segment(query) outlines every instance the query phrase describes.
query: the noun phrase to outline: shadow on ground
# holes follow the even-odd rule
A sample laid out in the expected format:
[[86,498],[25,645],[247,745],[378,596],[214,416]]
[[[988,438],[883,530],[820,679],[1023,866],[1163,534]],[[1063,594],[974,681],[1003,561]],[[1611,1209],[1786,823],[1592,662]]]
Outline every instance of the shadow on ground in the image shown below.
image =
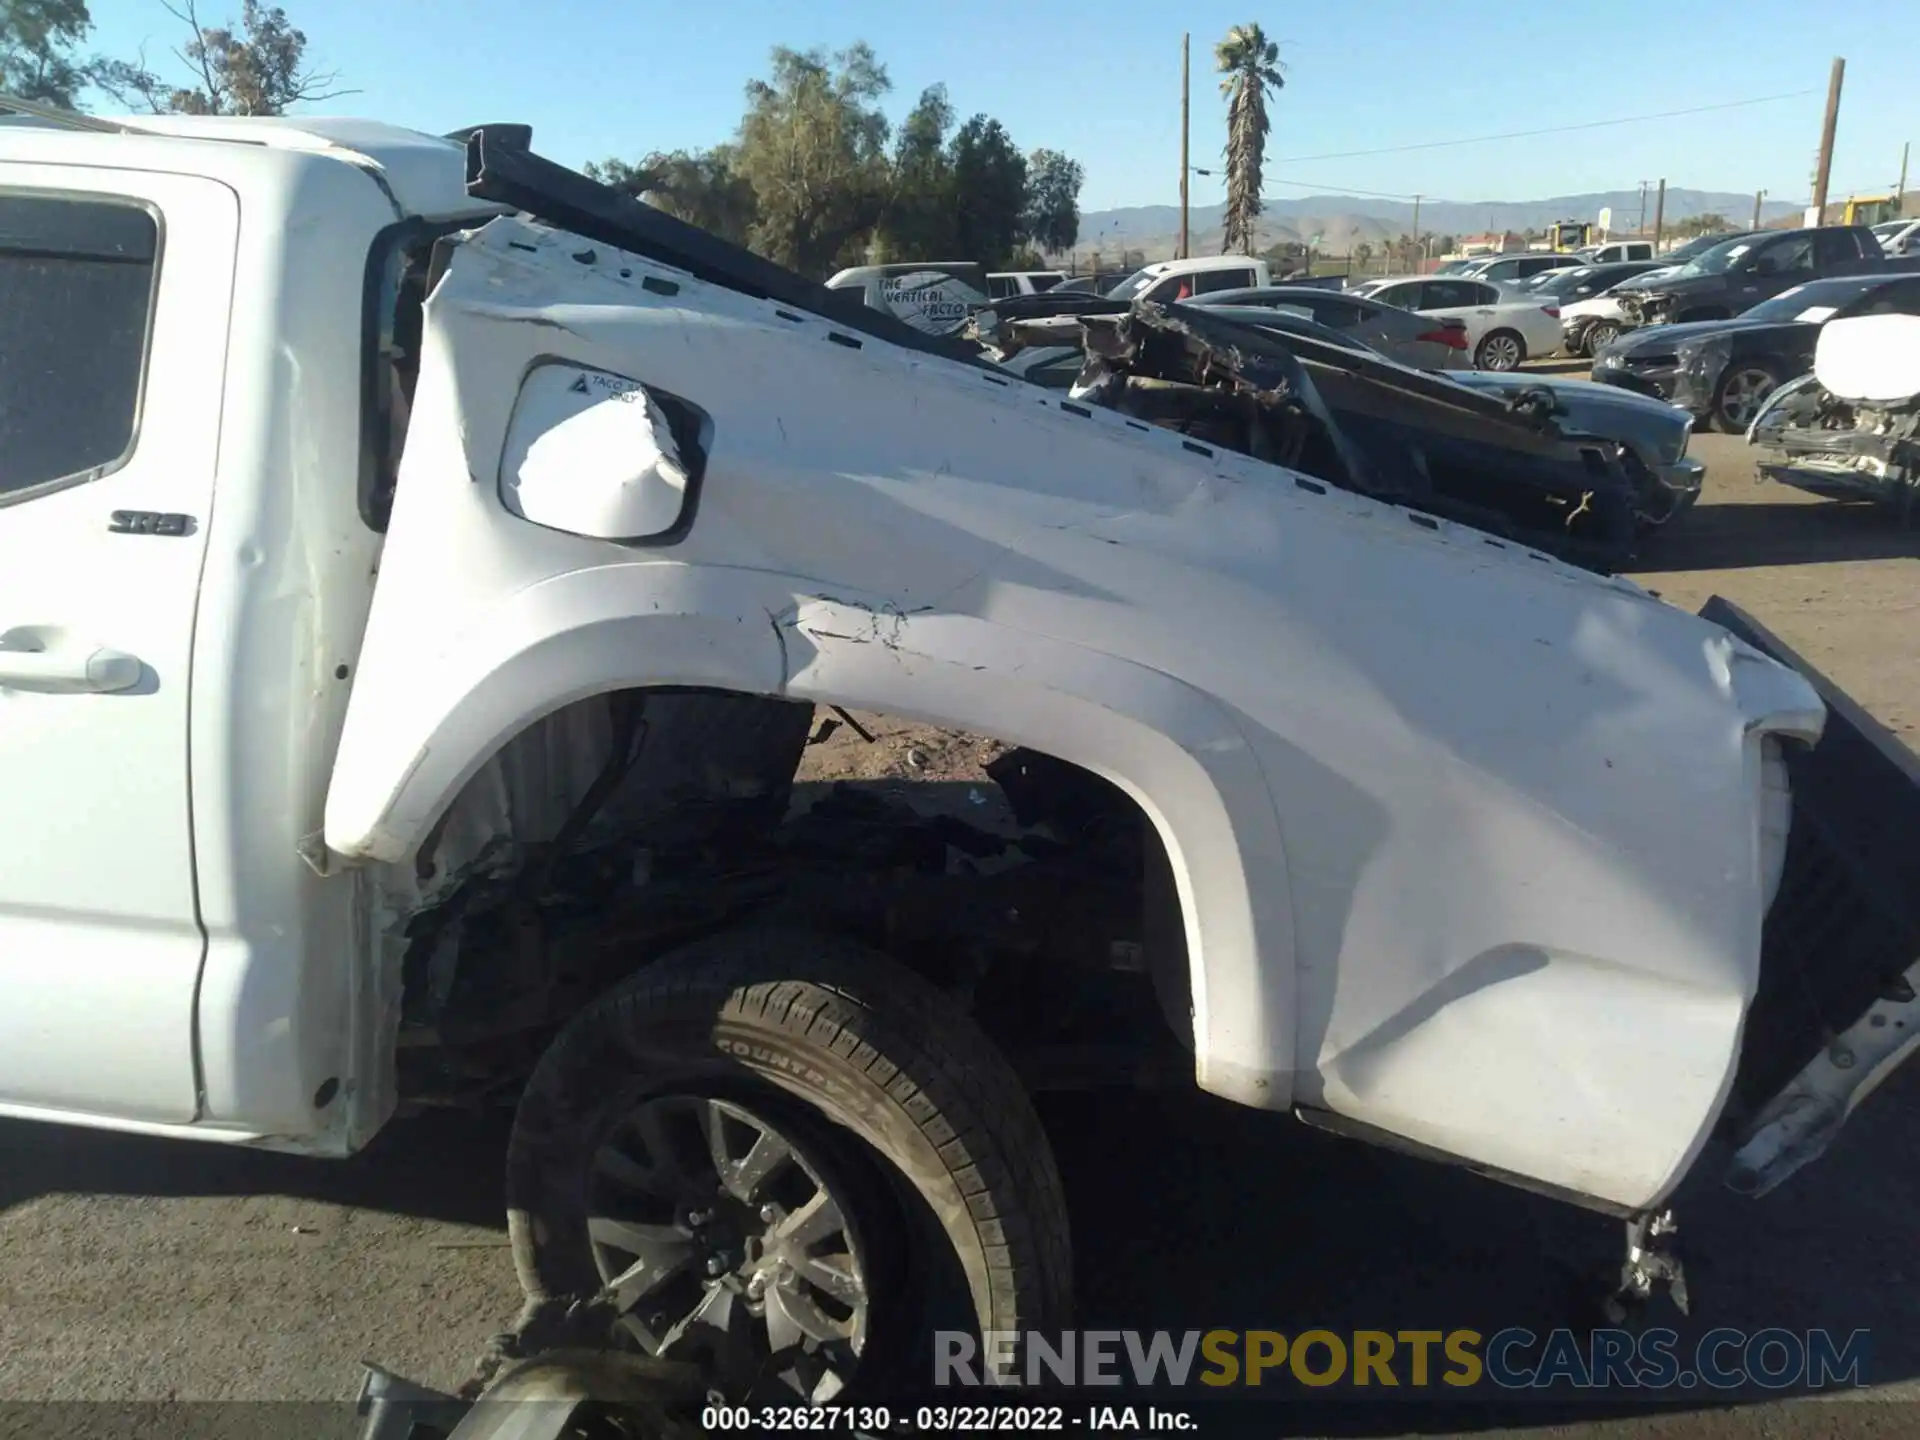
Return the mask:
[[[1070,1192],[1083,1327],[1158,1330],[1497,1330],[1520,1325],[1539,1333],[1591,1323],[1589,1280],[1617,1261],[1618,1223],[1474,1177],[1310,1131],[1293,1122],[1195,1095],[1045,1096],[1042,1107]],[[1920,1338],[1909,1240],[1920,1197],[1920,1073],[1895,1076],[1819,1164],[1761,1202],[1742,1201],[1706,1182],[1688,1185],[1678,1203],[1696,1303],[1693,1317],[1658,1316],[1681,1332],[1680,1353],[1712,1327],[1871,1330],[1867,1379],[1878,1384],[1920,1375]],[[441,1114],[393,1124],[368,1151],[348,1161],[326,1162],[21,1124],[0,1124],[0,1207],[56,1192],[173,1196],[279,1193],[462,1224],[498,1227],[506,1117]],[[1459,1432],[1592,1420],[1622,1409],[1559,1393],[1460,1399],[1409,1394],[1380,1400],[1325,1399],[1304,1408],[1294,1401],[1209,1410],[1205,1434],[1321,1433],[1347,1435]],[[1645,1427],[1723,1402],[1713,1393],[1684,1391],[1641,1407]],[[1099,1401],[1144,1403],[1144,1397],[1107,1392]],[[1196,1405],[1193,1389],[1169,1402]]]
[[[1489,1181],[1307,1130],[1290,1122],[1198,1097],[1123,1100],[1057,1100],[1046,1113],[1070,1188],[1083,1327],[1178,1330],[1478,1330],[1484,1337],[1516,1325],[1539,1333],[1594,1325],[1592,1278],[1619,1262],[1619,1223]],[[1689,1318],[1664,1305],[1644,1322],[1676,1329],[1681,1359],[1713,1328],[1871,1331],[1865,1379],[1879,1385],[1920,1375],[1920,1326],[1903,1239],[1920,1193],[1920,1073],[1890,1080],[1821,1162],[1761,1201],[1740,1200],[1704,1174],[1676,1198],[1695,1304]],[[1403,1396],[1366,1400],[1328,1391],[1305,1412],[1310,1432],[1346,1435],[1452,1432],[1590,1420],[1603,1413],[1666,1415],[1728,1403],[1708,1390],[1674,1390],[1660,1400],[1584,1397],[1563,1388],[1535,1395]],[[1300,1406],[1286,1405],[1289,1430],[1299,1434]]]
[[1864,504],[1787,501],[1701,505],[1647,541],[1631,567],[1637,575],[1920,557],[1920,526],[1909,526],[1883,508]]
[[187,1143],[26,1122],[0,1121],[0,1211],[45,1194],[100,1194],[172,1197],[276,1194],[453,1224],[505,1229],[502,1168],[511,1115],[503,1111],[484,1115],[439,1111],[389,1125],[366,1150],[344,1161],[317,1160],[226,1145]]

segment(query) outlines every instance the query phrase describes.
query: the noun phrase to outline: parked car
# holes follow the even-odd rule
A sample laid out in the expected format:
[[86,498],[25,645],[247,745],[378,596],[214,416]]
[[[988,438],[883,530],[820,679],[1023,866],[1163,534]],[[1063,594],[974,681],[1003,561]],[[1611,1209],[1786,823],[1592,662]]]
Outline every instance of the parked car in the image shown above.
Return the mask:
[[1527,252],[1488,257],[1470,263],[1459,273],[1464,276],[1497,283],[1504,283],[1528,279],[1547,271],[1578,266],[1586,262],[1574,254]]
[[1066,280],[1066,273],[1059,271],[1027,271],[1023,272],[988,272],[986,276],[989,298],[997,299],[1019,294],[1032,294],[1043,293]]
[[1831,226],[1796,230],[1759,233],[1728,240],[1701,252],[1658,285],[1622,297],[1625,317],[1635,325],[1675,323],[1729,318],[1791,287],[1824,277],[1882,270],[1891,264],[1869,229],[1863,226]]
[[1655,257],[1664,263],[1677,267],[1685,265],[1700,255],[1719,246],[1741,238],[1761,236],[1780,232],[1762,230],[1727,230],[1703,233],[1668,249]]
[[1109,274],[1087,275],[1070,277],[1051,287],[1047,293],[1081,293],[1102,295],[1126,278],[1126,273],[1116,272]]
[[1142,267],[1106,292],[1110,297],[1129,301],[1142,299],[1170,303],[1217,291],[1272,285],[1274,281],[1272,269],[1264,259],[1243,256],[1221,255],[1162,261]]
[[1605,294],[1624,280],[1662,268],[1657,262],[1638,261],[1579,266],[1544,272],[1512,289],[1526,298],[1543,299],[1562,307],[1564,317],[1564,306]]
[[1529,357],[1551,355],[1560,348],[1561,336],[1558,307],[1516,297],[1483,280],[1452,278],[1394,279],[1373,282],[1356,293],[1375,301],[1437,318],[1452,318],[1464,321],[1475,367],[1493,370],[1513,370]]
[[[1613,442],[1635,485],[1633,504],[1637,532],[1647,536],[1692,508],[1701,493],[1706,467],[1687,453],[1693,428],[1689,418],[1670,404],[1594,381],[1516,371],[1467,370],[1447,377],[1459,384],[1518,399],[1532,392],[1545,392],[1554,398],[1556,417],[1564,430]],[[1634,404],[1623,406],[1617,402],[1630,397]]]
[[[1279,339],[1189,305],[1080,320],[1101,370],[1078,401],[1021,384],[978,355],[538,156],[525,126],[480,127],[456,141],[351,119],[137,116],[0,136],[0,1115],[326,1159],[357,1153],[406,1109],[516,1103],[504,1177],[470,1177],[502,1205],[526,1307],[494,1357],[613,1348],[712,1406],[880,1394],[931,1374],[935,1333],[1056,1335],[1073,1323],[1071,1210],[1032,1087],[1186,1074],[1194,1089],[1535,1189],[1618,1219],[1625,1300],[1672,1271],[1670,1198],[1714,1179],[1761,1194],[1811,1160],[1912,1044],[1915,892],[1885,842],[1920,829],[1911,760],[1761,628],[1724,604],[1699,617],[1549,554],[1618,545],[1635,480],[1610,447],[1564,429],[1549,396],[1494,396],[1345,347]],[[985,768],[1008,822],[991,828],[855,787],[794,794],[818,709],[883,711],[1009,743]],[[1107,1264],[1161,1264],[1151,1227]],[[402,1141],[385,1166],[434,1164]]]
[[1209,293],[1189,303],[1238,311],[1267,310],[1283,311],[1303,317],[1412,368],[1435,370],[1466,369],[1469,365],[1467,329],[1463,321],[1422,316],[1350,293],[1289,286],[1273,286]]
[[1584,248],[1578,252],[1589,264],[1606,264],[1637,261],[1652,261],[1656,259],[1653,241],[1619,241],[1606,243]]
[[1601,294],[1561,305],[1563,348],[1570,356],[1586,356],[1630,328],[1624,317],[1622,296],[1638,290],[1649,288],[1677,267],[1659,263],[1649,269],[1620,281]]
[[1910,313],[1835,317],[1819,331],[1812,372],[1782,387],[1763,405],[1748,432],[1749,443],[1767,452],[1759,471],[1769,479],[1827,498],[1868,501],[1887,506],[1910,520],[1920,485],[1920,319]]
[[1766,397],[1786,381],[1808,372],[1822,328],[1836,318],[1893,314],[1920,315],[1920,273],[1901,275],[1854,275],[1814,281],[1791,288],[1732,319],[1654,326],[1635,331],[1609,344],[1596,355],[1592,373],[1594,380],[1654,395],[1682,407],[1724,433],[1745,433]]
[[1871,227],[1884,253],[1893,258],[1903,258],[1920,254],[1920,219],[1908,218],[1884,223]]

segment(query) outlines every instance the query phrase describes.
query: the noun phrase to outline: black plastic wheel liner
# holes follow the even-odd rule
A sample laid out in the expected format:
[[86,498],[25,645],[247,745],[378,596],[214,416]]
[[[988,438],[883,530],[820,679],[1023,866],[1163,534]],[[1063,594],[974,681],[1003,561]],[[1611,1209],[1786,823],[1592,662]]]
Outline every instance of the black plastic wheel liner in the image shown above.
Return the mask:
[[1765,924],[1758,989],[1747,1019],[1735,1088],[1735,1112],[1752,1112],[1778,1093],[1829,1041],[1883,996],[1905,993],[1901,973],[1920,958],[1920,760],[1900,740],[1772,633],[1729,601],[1715,595],[1700,614],[1807,678],[1828,707],[1827,725],[1817,745],[1785,747],[1794,810],[1782,882]]

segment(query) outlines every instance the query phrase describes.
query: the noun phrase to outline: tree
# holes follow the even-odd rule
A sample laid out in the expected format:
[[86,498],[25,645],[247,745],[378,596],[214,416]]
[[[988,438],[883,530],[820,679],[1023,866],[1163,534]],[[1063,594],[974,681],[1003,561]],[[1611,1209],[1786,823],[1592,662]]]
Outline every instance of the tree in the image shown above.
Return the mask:
[[1070,250],[1077,240],[1079,223],[1078,196],[1084,182],[1083,167],[1060,152],[1043,148],[1033,151],[1028,157],[1026,171],[1026,192],[1021,221],[1022,235],[1046,252],[1057,253]]
[[74,50],[93,27],[85,0],[0,0],[0,93],[65,108],[75,108],[78,93],[88,81],[88,67],[74,57]]
[[1226,149],[1228,200],[1224,225],[1223,252],[1253,253],[1255,221],[1261,212],[1264,150],[1270,127],[1266,104],[1267,94],[1285,86],[1276,43],[1268,40],[1258,23],[1233,26],[1215,49],[1216,69],[1225,76],[1220,89],[1228,99],[1228,137]]
[[700,151],[655,152],[636,163],[611,158],[587,168],[595,179],[816,278],[847,264],[972,259],[1000,266],[1023,244],[1069,249],[1077,237],[1081,166],[1048,149],[1024,159],[1001,123],[981,114],[955,130],[955,112],[943,85],[925,89],[895,130],[878,107],[890,88],[887,73],[864,43],[836,53],[774,49],[769,78],[747,85],[746,110],[732,143]]
[[1362,241],[1352,247],[1352,255],[1358,269],[1363,273],[1374,253],[1372,245],[1368,242]]
[[893,257],[923,259],[947,256],[954,251],[955,216],[953,166],[946,147],[955,116],[944,86],[936,85],[925,90],[898,130],[886,207],[873,245],[875,260]]
[[859,259],[885,207],[888,163],[885,148],[890,126],[876,105],[891,84],[870,46],[861,43],[835,53],[774,48],[771,81],[753,80],[746,88],[748,107],[739,129],[736,169],[756,195],[757,213],[752,229],[753,248],[779,263],[813,276],[824,276],[849,259]]
[[1715,212],[1708,212],[1679,222],[1674,226],[1675,234],[1688,237],[1706,234],[1717,234],[1731,231],[1734,227],[1725,217]]
[[950,147],[955,199],[955,238],[960,256],[998,268],[1021,237],[1027,186],[1027,164],[999,121],[978,114],[964,124],[956,134]]
[[736,171],[734,147],[722,145],[705,151],[653,152],[635,166],[616,159],[586,165],[587,175],[687,222],[741,245],[748,243],[758,213],[753,187]]
[[189,28],[192,37],[172,53],[189,74],[185,85],[174,85],[147,68],[143,55],[134,61],[105,60],[94,63],[90,81],[131,109],[138,103],[156,113],[207,115],[276,116],[301,103],[323,101],[355,92],[336,88],[337,72],[310,69],[306,63],[307,36],[292,24],[283,8],[244,0],[239,26],[208,26],[201,23],[194,0],[181,0],[180,9],[168,0],[159,0],[164,8]]

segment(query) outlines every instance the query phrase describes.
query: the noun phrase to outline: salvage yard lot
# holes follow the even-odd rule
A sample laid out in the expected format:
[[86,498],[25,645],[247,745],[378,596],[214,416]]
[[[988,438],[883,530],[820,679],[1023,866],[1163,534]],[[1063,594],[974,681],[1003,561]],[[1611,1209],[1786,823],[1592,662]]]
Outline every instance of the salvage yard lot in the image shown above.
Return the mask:
[[[504,1119],[442,1116],[392,1127],[366,1155],[340,1165],[0,1122],[0,1400],[343,1400],[355,1392],[362,1358],[450,1387],[519,1303],[500,1216]],[[1054,1097],[1043,1105],[1069,1183],[1085,1323],[1138,1328],[1549,1328],[1573,1320],[1579,1275],[1610,1260],[1616,1226],[1533,1197],[1196,1097]],[[1692,1394],[1599,1419],[1570,1406],[1333,1402],[1261,1432],[1480,1433],[1543,1425],[1564,1436],[1902,1436],[1919,1424],[1920,1319],[1910,1235],[1920,1207],[1920,1066],[1878,1093],[1825,1161],[1758,1203],[1703,1187],[1678,1202],[1698,1308],[1688,1327],[1872,1329],[1868,1400],[1749,1404],[1716,1412]],[[1755,482],[1744,445],[1705,434],[1694,445],[1710,469],[1703,505],[1650,546],[1637,579],[1687,609],[1717,592],[1748,608],[1912,744],[1920,727],[1920,531]],[[351,1413],[330,1407],[276,1433],[354,1434]],[[34,1412],[0,1406],[0,1435]]]

